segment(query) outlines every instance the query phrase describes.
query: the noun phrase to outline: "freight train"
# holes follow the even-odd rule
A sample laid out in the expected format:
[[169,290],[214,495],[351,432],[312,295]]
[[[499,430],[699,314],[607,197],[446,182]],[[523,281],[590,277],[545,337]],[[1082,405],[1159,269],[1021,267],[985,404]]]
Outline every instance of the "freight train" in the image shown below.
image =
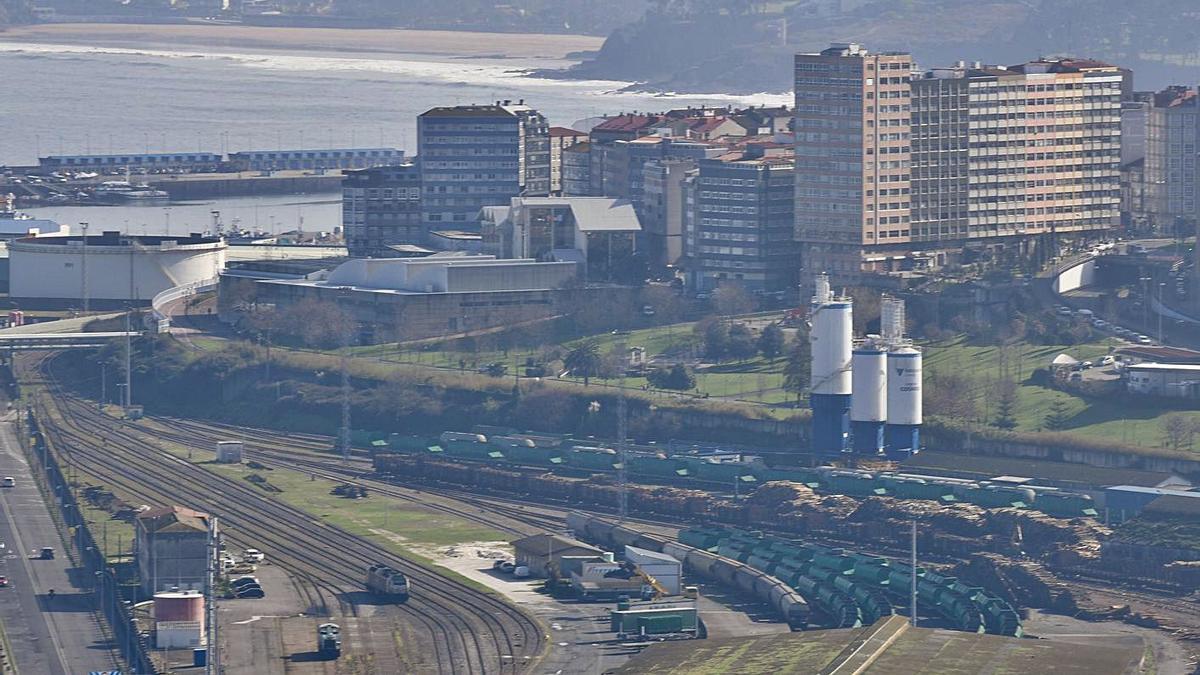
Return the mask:
[[711,553],[659,536],[640,532],[613,522],[572,511],[567,518],[567,527],[585,539],[617,548],[632,546],[668,554],[683,563],[690,572],[741,590],[764,601],[781,616],[793,630],[802,630],[808,625],[810,618],[809,606],[804,597],[768,574],[736,561],[722,558]]
[[410,582],[404,574],[386,565],[380,564],[373,564],[367,568],[365,585],[367,589],[376,594],[400,601],[404,601],[408,599],[410,592]]
[[[892,602],[904,607],[909,601],[914,573],[912,566],[899,561],[808,543],[797,542],[729,528],[706,528],[683,529],[679,535],[680,542],[699,550],[712,551],[774,576],[798,591],[835,625],[851,625],[852,617],[865,624],[892,613]],[[918,567],[916,571],[918,609],[938,616],[952,628],[963,631],[1016,636],[1021,634],[1019,615],[1007,602],[981,588],[967,585],[958,580]]]
[[[1020,486],[896,472],[876,472],[825,467],[771,467],[756,459],[744,460],[738,455],[666,455],[661,452],[627,451],[627,473],[639,481],[710,490],[749,490],[767,481],[789,481],[805,484],[820,493],[861,497],[878,496],[937,501],[941,503],[964,502],[988,508],[1008,507],[1036,510],[1055,517],[1097,517],[1091,496],[1053,488]],[[514,469],[534,469],[567,476],[615,474],[620,467],[620,458],[613,449],[523,436],[489,436],[473,433],[445,432],[439,438],[393,435],[388,441],[388,452],[417,454],[442,460],[481,463]],[[377,453],[376,467],[379,471],[381,454]]]
[[319,625],[317,632],[317,652],[320,657],[327,659],[335,659],[340,656],[342,643],[340,633],[340,628],[337,624],[329,623]]

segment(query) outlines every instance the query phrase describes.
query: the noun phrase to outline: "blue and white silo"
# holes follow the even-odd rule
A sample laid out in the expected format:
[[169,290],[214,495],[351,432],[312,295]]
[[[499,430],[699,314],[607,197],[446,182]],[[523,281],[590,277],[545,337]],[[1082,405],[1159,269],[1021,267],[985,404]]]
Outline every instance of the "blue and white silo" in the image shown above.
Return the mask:
[[853,449],[855,453],[870,455],[883,453],[884,447],[884,429],[887,418],[887,352],[876,342],[869,340],[852,351],[852,395],[850,422]]
[[851,402],[852,302],[849,298],[836,298],[831,294],[827,277],[821,276],[817,280],[817,288],[812,304],[810,336],[812,365],[811,371],[812,443],[814,453],[821,455],[837,455],[846,452],[849,434],[849,411]]
[[922,355],[919,350],[907,346],[891,350],[887,356],[887,421],[885,429],[885,449],[889,458],[902,459],[918,452],[920,447],[920,437],[919,432],[923,417],[922,398]]

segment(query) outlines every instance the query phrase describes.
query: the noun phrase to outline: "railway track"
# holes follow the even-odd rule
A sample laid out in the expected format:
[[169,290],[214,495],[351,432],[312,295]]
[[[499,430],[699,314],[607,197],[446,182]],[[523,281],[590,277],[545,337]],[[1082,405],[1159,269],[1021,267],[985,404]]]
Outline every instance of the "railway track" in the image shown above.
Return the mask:
[[[342,614],[376,620],[381,614],[404,633],[403,644],[427,646],[427,653],[419,660],[408,660],[390,645],[374,650],[370,658],[376,672],[497,673],[519,671],[537,660],[547,643],[541,625],[515,607],[459,581],[436,574],[369,541],[314,520],[312,516],[264,496],[259,489],[220,476],[167,453],[141,435],[132,425],[119,424],[90,404],[67,393],[53,376],[52,358],[35,363],[52,397],[39,403],[44,433],[67,462],[122,494],[151,503],[183,503],[215,513],[236,533],[233,538],[266,551],[271,558],[309,584],[322,599],[310,598],[310,605],[328,607],[324,598],[334,598]],[[402,605],[375,605],[361,598],[362,576],[367,565],[382,561],[405,572],[413,582],[414,598]]]
[[[448,485],[408,484],[403,486],[374,478],[369,453],[358,451],[347,461],[331,452],[334,441],[332,437],[313,434],[286,433],[268,429],[241,427],[222,423],[174,418],[151,418],[147,429],[140,430],[147,435],[202,452],[212,452],[216,440],[243,440],[247,458],[267,466],[303,470],[326,479],[358,483],[370,488],[373,492],[408,501],[516,535],[528,534],[530,529],[563,529],[567,511],[580,508],[572,504],[529,503],[519,499],[491,494],[481,495]],[[1122,597],[1176,616],[1187,616],[1189,625],[1200,625],[1200,607],[1186,599],[1173,599],[1162,594],[1106,585],[1102,581],[1068,577],[1060,580],[1078,590]],[[639,517],[630,519],[647,529],[665,532],[678,529],[683,523],[672,523]],[[907,549],[874,544],[868,552],[895,557],[907,557]],[[926,553],[923,560],[950,566],[960,560]],[[864,542],[830,540],[825,543],[864,550]],[[600,510],[590,506],[582,509],[600,515]],[[92,405],[80,399],[76,399],[81,405]]]

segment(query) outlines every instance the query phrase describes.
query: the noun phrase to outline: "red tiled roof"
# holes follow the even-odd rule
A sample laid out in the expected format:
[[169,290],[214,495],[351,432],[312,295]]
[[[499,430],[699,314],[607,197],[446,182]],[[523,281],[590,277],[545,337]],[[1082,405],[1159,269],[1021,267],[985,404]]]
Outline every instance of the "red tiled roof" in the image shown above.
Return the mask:
[[587,132],[584,132],[564,127],[550,127],[549,134],[552,137],[572,137],[587,136]]
[[608,119],[595,127],[594,126],[593,131],[634,131],[642,129],[651,125],[659,121],[660,117],[656,115],[624,114]]

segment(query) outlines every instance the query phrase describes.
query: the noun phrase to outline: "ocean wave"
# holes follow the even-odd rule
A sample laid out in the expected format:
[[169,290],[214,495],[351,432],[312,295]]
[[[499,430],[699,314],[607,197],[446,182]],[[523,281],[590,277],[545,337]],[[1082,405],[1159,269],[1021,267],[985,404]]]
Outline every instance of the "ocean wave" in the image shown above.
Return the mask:
[[[600,97],[621,97],[631,93],[620,91],[636,83],[626,81],[551,79],[533,76],[530,72],[549,64],[531,60],[527,67],[515,68],[512,59],[497,59],[494,64],[483,58],[467,61],[451,56],[445,60],[359,56],[315,56],[291,54],[266,54],[223,52],[210,52],[38,43],[0,42],[0,52],[36,56],[68,55],[72,58],[91,56],[120,56],[157,59],[179,59],[222,62],[245,68],[268,71],[319,74],[351,74],[392,76],[399,80],[427,81],[450,86],[482,86],[493,88],[498,84],[508,83],[523,89],[551,89],[561,92],[568,88],[578,95]],[[716,93],[683,93],[666,92],[659,94],[644,94],[667,100],[700,100],[738,104],[790,104],[790,95],[767,93],[747,96]]]

